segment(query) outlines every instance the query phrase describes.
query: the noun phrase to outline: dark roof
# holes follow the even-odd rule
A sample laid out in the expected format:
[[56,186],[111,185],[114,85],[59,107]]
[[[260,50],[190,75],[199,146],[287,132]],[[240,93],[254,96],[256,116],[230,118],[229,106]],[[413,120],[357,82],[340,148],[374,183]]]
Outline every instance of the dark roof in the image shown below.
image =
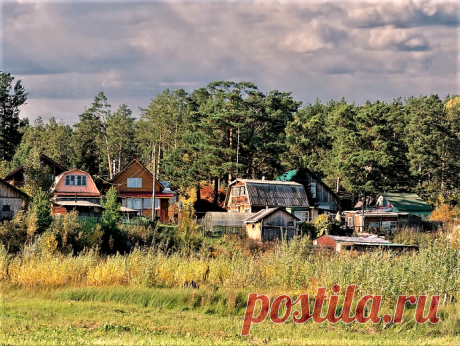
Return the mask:
[[399,210],[397,211],[421,211],[432,212],[432,207],[422,200],[417,194],[413,193],[382,193],[381,195],[393,206]]
[[6,181],[6,180],[0,178],[0,182],[4,184],[9,188],[22,195],[26,198],[30,198],[30,196],[26,194],[26,193],[19,189],[14,186]]
[[250,205],[260,206],[283,207],[309,207],[308,197],[306,193],[303,185],[293,182],[284,182],[263,180],[241,179],[236,179],[231,185],[238,181],[244,182],[246,186]]
[[[53,165],[59,168],[64,172],[68,170],[69,169],[64,166],[63,166],[56,161],[44,154],[40,154],[40,159],[50,162]],[[19,167],[8,174],[5,178],[7,180],[11,180],[15,174],[21,171],[22,170],[24,170],[24,166],[21,166]]]
[[246,223],[253,223],[258,222],[266,217],[279,210],[285,213],[299,221],[300,221],[300,219],[293,215],[287,212],[284,208],[278,207],[274,208],[272,208],[264,209],[254,214],[248,218],[243,221]]

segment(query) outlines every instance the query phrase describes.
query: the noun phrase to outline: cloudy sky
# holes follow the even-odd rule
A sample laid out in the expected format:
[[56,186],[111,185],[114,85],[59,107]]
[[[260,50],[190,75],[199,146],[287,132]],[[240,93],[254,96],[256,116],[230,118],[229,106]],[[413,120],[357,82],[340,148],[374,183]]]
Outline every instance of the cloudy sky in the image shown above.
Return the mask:
[[262,90],[292,91],[295,99],[311,103],[317,98],[323,101],[342,98],[359,103],[369,100],[390,100],[396,97],[436,93],[442,96],[459,93],[458,63],[459,7],[456,2],[407,0],[379,2],[371,1],[326,2],[322,1],[143,1],[139,2],[125,1],[106,2],[100,1],[33,1],[3,1],[1,12],[1,69],[22,80],[29,94],[28,104],[22,108],[21,116],[34,119],[41,115],[45,120],[53,116],[71,124],[78,121],[78,116],[100,90],[105,92],[113,109],[124,102],[138,115],[138,108],[147,106],[151,98],[166,88],[192,90],[217,80],[251,81]]

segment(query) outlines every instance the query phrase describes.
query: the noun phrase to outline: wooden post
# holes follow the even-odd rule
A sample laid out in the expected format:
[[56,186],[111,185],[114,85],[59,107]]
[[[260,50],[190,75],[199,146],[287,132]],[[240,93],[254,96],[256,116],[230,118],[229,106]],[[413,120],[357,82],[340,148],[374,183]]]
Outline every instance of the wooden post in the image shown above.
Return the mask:
[[156,180],[156,146],[157,145],[153,144],[152,153],[152,171],[153,179],[152,198],[152,213],[151,217],[152,221],[153,222],[155,218],[155,200]]

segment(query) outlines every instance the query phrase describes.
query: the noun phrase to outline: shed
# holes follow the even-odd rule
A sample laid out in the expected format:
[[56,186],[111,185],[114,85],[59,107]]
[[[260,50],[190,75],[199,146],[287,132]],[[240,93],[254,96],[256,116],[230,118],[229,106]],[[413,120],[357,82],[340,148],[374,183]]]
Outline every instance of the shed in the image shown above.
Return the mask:
[[9,219],[13,218],[17,211],[22,210],[23,202],[30,198],[28,195],[14,186],[10,184],[6,181],[0,178],[0,220]]
[[417,228],[422,228],[422,219],[418,216],[407,213],[397,212],[369,211],[365,210],[364,214],[360,211],[344,211],[345,221],[348,227],[354,229],[356,232],[361,233],[371,229],[379,229],[386,231],[398,230],[404,227]]
[[254,213],[239,213],[217,212],[207,212],[204,218],[204,225],[205,229],[215,234],[232,233],[238,233],[246,231],[246,226],[244,220],[249,217],[254,215]]
[[345,250],[354,250],[362,252],[365,251],[371,251],[377,249],[381,249],[395,251],[397,252],[418,250],[418,246],[414,245],[397,244],[376,236],[360,237],[332,236],[333,235],[324,235],[313,240],[313,245],[332,249],[338,253]]
[[429,216],[433,210],[430,205],[421,199],[417,194],[413,193],[382,193],[377,200],[376,207],[377,209],[390,210],[394,212],[404,212],[417,215],[424,216]]
[[268,208],[258,212],[244,220],[248,237],[258,241],[272,241],[278,239],[291,239],[295,234],[296,221],[301,221],[295,216],[283,209],[285,208],[277,207],[275,208]]

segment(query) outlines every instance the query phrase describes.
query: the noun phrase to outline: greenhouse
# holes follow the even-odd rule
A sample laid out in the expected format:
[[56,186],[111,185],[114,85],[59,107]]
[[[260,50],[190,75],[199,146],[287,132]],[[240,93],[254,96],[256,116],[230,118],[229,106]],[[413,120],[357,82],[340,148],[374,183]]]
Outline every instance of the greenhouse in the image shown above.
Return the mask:
[[227,233],[241,233],[246,231],[246,226],[243,221],[255,214],[253,213],[240,213],[218,212],[207,212],[204,221],[204,226],[206,230],[212,233],[221,235]]

